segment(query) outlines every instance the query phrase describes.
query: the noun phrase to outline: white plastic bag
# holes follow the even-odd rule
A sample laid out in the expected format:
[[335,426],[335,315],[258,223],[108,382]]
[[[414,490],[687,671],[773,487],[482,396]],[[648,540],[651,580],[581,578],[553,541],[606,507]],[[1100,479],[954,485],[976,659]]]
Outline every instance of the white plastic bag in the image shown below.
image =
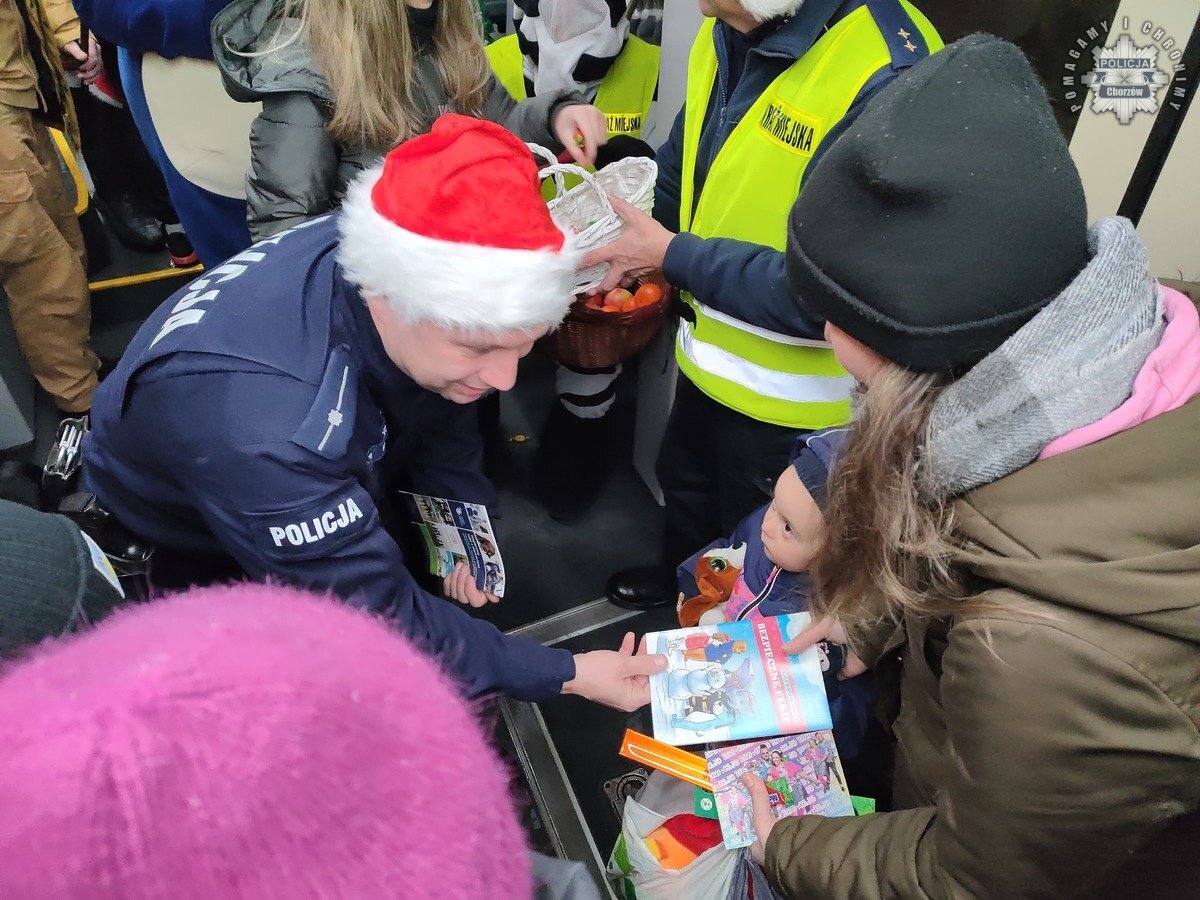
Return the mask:
[[692,787],[663,775],[666,781],[682,786],[688,802],[684,809],[672,798],[666,798],[649,783],[641,798],[665,811],[660,813],[631,798],[625,800],[622,827],[623,854],[629,871],[623,866],[617,867],[615,858],[619,855],[620,846],[609,866],[610,873],[635,890],[637,900],[726,900],[740,851],[729,851],[721,843],[706,851],[681,870],[665,870],[645,845],[644,838],[675,814],[691,811]]

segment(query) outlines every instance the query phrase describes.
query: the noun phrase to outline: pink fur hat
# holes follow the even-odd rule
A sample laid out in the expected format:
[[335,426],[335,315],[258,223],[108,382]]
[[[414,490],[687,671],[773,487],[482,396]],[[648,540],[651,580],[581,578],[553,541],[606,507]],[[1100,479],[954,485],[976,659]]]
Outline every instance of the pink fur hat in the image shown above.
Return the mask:
[[0,896],[24,898],[438,897],[447,898],[529,897],[531,890],[528,855],[510,796],[509,778],[474,715],[436,665],[381,623],[344,605],[279,587],[239,585],[203,590],[119,612],[91,633],[44,646],[0,677]]

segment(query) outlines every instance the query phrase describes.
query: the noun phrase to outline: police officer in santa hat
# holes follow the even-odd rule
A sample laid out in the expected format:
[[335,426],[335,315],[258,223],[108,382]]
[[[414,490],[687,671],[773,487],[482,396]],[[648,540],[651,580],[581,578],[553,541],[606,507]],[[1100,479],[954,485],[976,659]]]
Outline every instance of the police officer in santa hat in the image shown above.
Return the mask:
[[[159,547],[150,573],[157,586],[188,571],[244,573],[254,580],[275,578],[331,592],[383,615],[440,657],[470,695],[498,692],[533,701],[566,691],[630,710],[649,700],[645,676],[665,665],[665,659],[635,655],[630,634],[621,649],[575,655],[503,633],[417,586],[381,519],[389,507],[381,499],[400,469],[415,492],[488,505],[495,496],[481,469],[482,447],[472,400],[514,384],[519,359],[566,314],[579,254],[551,219],[539,191],[536,163],[524,144],[496,124],[447,114],[427,133],[403,144],[353,185],[341,212],[314,219],[258,244],[210,271],[167,300],[141,327],[120,364],[96,394],[83,462],[83,484],[124,527]],[[446,580],[449,596],[477,605],[487,600],[462,570]]]

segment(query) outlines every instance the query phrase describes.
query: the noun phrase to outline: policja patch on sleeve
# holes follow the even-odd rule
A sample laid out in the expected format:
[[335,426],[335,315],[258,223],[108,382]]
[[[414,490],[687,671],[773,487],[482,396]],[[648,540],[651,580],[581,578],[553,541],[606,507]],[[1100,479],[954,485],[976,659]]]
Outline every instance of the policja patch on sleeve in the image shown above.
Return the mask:
[[378,513],[371,497],[360,484],[348,482],[319,499],[276,511],[249,514],[251,532],[255,543],[264,558],[278,562],[307,560],[330,555],[370,530],[378,520]]

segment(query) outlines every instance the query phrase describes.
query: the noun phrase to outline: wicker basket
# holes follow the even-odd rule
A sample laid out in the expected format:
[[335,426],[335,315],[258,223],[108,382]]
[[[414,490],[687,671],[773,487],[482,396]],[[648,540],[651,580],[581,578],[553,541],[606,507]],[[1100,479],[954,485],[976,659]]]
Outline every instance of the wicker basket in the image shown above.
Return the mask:
[[663,324],[670,301],[671,287],[660,277],[647,277],[637,281],[637,286],[653,280],[663,289],[663,296],[658,303],[625,313],[613,313],[592,309],[585,305],[586,297],[578,296],[561,325],[539,342],[539,346],[560,363],[577,368],[602,368],[618,364],[639,352],[652,341]]
[[[585,252],[597,249],[617,239],[624,228],[624,223],[614,211],[609,200],[609,194],[626,200],[648,213],[652,206],[657,167],[653,160],[638,158],[617,161],[595,175],[576,165],[558,162],[550,151],[535,144],[529,144],[530,150],[550,163],[540,170],[541,179],[553,179],[556,196],[548,203],[552,219],[562,228],[573,235],[576,246]],[[597,286],[603,279],[609,267],[607,262],[577,271],[573,287],[575,294],[582,294]],[[579,182],[568,188],[566,179],[568,175]]]

